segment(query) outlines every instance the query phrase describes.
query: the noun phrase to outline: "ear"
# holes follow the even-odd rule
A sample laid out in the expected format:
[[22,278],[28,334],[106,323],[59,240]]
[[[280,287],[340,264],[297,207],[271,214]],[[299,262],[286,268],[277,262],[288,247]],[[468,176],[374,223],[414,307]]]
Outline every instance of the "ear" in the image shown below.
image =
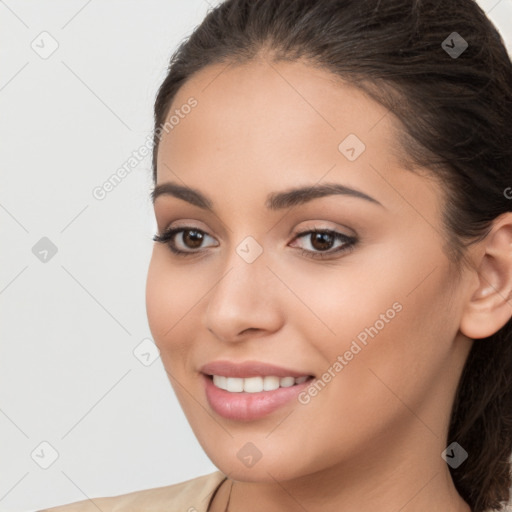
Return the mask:
[[470,297],[464,308],[461,320],[460,331],[469,338],[478,339],[489,337],[501,329],[512,316],[512,212],[508,212],[495,219],[491,230],[483,241],[478,243],[478,259],[474,260],[476,277],[476,284],[470,290]]

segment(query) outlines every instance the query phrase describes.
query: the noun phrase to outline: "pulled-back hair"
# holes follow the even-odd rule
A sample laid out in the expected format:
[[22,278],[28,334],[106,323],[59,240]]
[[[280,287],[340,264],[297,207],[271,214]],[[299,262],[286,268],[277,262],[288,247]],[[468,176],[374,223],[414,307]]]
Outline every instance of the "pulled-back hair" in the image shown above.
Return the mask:
[[[409,169],[424,168],[441,181],[448,195],[443,214],[449,258],[457,264],[465,260],[465,248],[488,235],[493,220],[512,208],[512,65],[500,35],[474,0],[227,0],[209,11],[204,20],[180,46],[171,58],[167,75],[160,87],[155,103],[155,125],[153,159],[153,179],[156,183],[156,163],[161,131],[177,91],[195,73],[212,64],[246,63],[262,55],[272,61],[304,61],[326,70],[354,85],[391,111],[400,121],[399,141],[401,162]],[[468,459],[456,469],[449,468],[456,488],[474,512],[498,510],[509,500],[511,481],[512,427],[512,323],[510,318],[506,325],[490,337],[474,341],[459,383],[452,410],[447,445],[456,440],[468,453]],[[468,47],[459,55],[463,43],[460,35]]]

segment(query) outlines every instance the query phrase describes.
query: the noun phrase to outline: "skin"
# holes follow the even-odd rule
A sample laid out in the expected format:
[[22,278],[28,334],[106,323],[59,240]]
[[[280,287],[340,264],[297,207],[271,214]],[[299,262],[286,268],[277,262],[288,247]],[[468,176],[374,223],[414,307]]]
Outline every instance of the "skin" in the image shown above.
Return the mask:
[[[273,63],[262,57],[244,65],[214,65],[203,69],[184,84],[173,101],[171,112],[193,96],[199,104],[160,140],[156,183],[172,182],[196,188],[211,199],[215,214],[167,194],[157,197],[154,207],[159,234],[170,226],[191,226],[208,233],[198,250],[179,234],[174,238],[179,248],[197,253],[187,257],[175,256],[164,243],[155,243],[147,279],[147,312],[151,331],[172,385],[196,437],[214,464],[234,481],[229,511],[311,511],[470,511],[468,505],[458,496],[441,453],[446,447],[449,419],[456,388],[473,339],[495,333],[510,317],[512,227],[510,216],[503,217],[488,238],[470,249],[470,266],[458,277],[445,251],[441,214],[444,198],[442,185],[424,175],[401,168],[395,155],[397,121],[385,108],[328,73],[301,62]],[[347,350],[360,332],[372,325],[397,301],[403,309],[305,406],[294,400],[260,420],[245,422],[223,419],[209,407],[199,369],[204,364],[217,359],[265,361],[320,377]],[[326,182],[347,185],[376,199],[381,205],[346,195],[330,195],[279,212],[266,209],[266,194],[299,186]],[[300,248],[320,253],[323,248],[308,235],[298,237],[294,234],[312,229],[330,229],[359,238],[352,250],[322,259],[309,258]],[[337,148],[351,132],[364,142],[366,150],[352,163]],[[246,263],[235,250],[248,235],[254,238],[264,251],[253,263]],[[260,460],[248,469],[236,454],[249,441],[263,454]],[[221,486],[210,508],[215,512],[225,510],[230,482]]]

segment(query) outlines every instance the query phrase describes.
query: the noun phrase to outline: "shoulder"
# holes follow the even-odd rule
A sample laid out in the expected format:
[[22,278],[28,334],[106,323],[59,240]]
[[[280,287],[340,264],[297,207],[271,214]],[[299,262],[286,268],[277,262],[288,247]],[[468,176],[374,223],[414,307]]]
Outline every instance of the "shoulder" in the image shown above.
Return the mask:
[[100,511],[105,512],[172,512],[176,511],[185,512],[206,512],[210,497],[213,492],[223,482],[226,477],[221,471],[215,472],[172,485],[133,492],[126,494],[110,497],[93,498],[65,505],[39,511],[40,512],[96,512]]

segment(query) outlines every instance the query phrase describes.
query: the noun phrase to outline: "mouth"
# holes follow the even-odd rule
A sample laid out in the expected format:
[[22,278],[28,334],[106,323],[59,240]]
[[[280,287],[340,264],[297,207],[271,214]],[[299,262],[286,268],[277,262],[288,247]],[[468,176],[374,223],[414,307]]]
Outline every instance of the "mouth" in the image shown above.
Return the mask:
[[305,375],[297,377],[291,376],[282,377],[271,375],[247,377],[243,378],[237,377],[230,377],[222,375],[216,375],[204,374],[213,384],[217,388],[232,393],[257,393],[277,390],[280,388],[286,388],[299,385],[308,382],[315,377],[311,375]]
[[291,407],[299,407],[298,396],[310,385],[314,378],[311,374],[295,377],[290,376],[280,377],[270,375],[246,377],[244,378],[219,375],[211,375],[202,373],[201,376],[204,382],[204,388],[207,402],[213,412],[226,419],[239,422],[248,422],[261,419],[286,406]]

